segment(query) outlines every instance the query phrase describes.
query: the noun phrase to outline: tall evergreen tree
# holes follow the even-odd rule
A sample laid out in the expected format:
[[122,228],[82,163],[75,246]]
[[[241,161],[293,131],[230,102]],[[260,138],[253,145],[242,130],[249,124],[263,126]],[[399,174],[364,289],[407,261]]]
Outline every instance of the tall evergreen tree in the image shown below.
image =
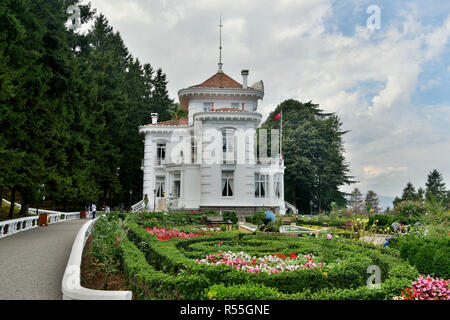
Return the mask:
[[447,193],[443,177],[441,173],[437,170],[435,169],[429,173],[427,177],[426,188],[426,195],[428,200],[430,198],[430,194],[432,194],[436,196],[438,201],[446,197],[446,193]]
[[262,129],[278,129],[281,121],[273,122],[272,118],[283,110],[283,154],[287,169],[285,175],[285,196],[287,200],[295,203],[301,212],[317,212],[330,210],[332,201],[341,205],[346,203],[345,194],[339,191],[339,187],[352,182],[352,178],[349,174],[349,168],[344,158],[344,151],[342,137],[346,132],[341,129],[342,124],[335,114],[323,112],[317,105],[310,102],[304,103],[294,100],[287,100],[280,104],[263,125]]
[[378,195],[373,191],[371,190],[369,190],[366,195],[365,200],[365,208],[368,214],[378,214],[380,211]]
[[364,202],[362,198],[362,194],[358,188],[355,188],[350,195],[349,201],[348,202],[349,210],[351,214],[363,214],[364,212]]

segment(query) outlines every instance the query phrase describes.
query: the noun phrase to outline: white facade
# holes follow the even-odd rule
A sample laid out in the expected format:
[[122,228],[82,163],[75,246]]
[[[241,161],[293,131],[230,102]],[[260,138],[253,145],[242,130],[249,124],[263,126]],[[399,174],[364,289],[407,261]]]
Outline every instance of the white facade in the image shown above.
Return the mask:
[[245,73],[242,86],[219,70],[218,73],[200,85],[179,90],[180,105],[189,113],[187,119],[179,119],[158,123],[155,118],[153,123],[139,128],[139,132],[145,137],[145,148],[142,168],[144,173],[143,193],[148,199],[147,209],[151,211],[156,210],[233,210],[241,214],[251,214],[263,207],[274,207],[282,213],[285,213],[284,194],[284,162],[278,153],[270,157],[257,158],[256,153],[256,130],[261,123],[262,116],[258,111],[258,102],[264,97],[264,88],[262,82],[247,88]]

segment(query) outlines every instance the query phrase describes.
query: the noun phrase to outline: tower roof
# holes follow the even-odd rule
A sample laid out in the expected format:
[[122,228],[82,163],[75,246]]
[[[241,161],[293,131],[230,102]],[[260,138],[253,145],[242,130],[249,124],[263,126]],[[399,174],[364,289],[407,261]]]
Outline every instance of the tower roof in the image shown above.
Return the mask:
[[189,88],[215,88],[236,89],[241,89],[243,88],[242,84],[239,83],[224,73],[222,72],[217,72],[217,73],[202,83],[197,85],[192,86]]

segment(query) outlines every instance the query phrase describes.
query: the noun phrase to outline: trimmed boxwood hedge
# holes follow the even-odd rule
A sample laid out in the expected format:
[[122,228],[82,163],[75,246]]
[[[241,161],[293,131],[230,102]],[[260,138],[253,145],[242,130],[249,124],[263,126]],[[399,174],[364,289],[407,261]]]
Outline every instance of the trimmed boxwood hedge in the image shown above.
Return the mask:
[[[274,236],[256,235],[239,235],[233,232],[195,238],[166,241],[159,241],[135,222],[127,222],[128,237],[134,245],[133,254],[126,265],[134,265],[132,260],[138,259],[139,270],[145,270],[145,276],[138,277],[138,282],[133,276],[133,272],[126,272],[128,280],[139,283],[132,286],[144,297],[153,297],[145,290],[155,290],[160,293],[157,297],[170,297],[167,292],[176,287],[173,298],[196,299],[200,298],[211,299],[261,299],[318,299],[386,299],[397,295],[418,276],[417,270],[396,256],[398,252],[392,249],[376,248],[371,245],[356,245],[352,242],[317,239],[283,238]],[[287,252],[294,250],[299,254],[313,253],[328,262],[340,257],[341,263],[332,268],[300,269],[293,272],[277,274],[257,273],[249,273],[230,268],[225,265],[214,266],[195,263],[193,259],[203,257],[208,253],[217,252],[213,244],[219,242],[237,249],[242,245],[249,254],[271,254],[282,251]],[[366,281],[369,276],[366,272],[368,265],[378,265],[381,269],[383,282],[381,290],[369,290],[366,286]],[[128,254],[124,253],[124,261]],[[136,249],[142,254],[137,255]],[[197,287],[193,291],[192,286]]]
[[390,245],[398,249],[400,253],[400,257],[406,260],[417,268],[421,274],[434,276],[446,279],[450,278],[450,237],[440,238],[432,238],[418,239],[413,236],[406,235],[402,237],[398,237],[390,241]]

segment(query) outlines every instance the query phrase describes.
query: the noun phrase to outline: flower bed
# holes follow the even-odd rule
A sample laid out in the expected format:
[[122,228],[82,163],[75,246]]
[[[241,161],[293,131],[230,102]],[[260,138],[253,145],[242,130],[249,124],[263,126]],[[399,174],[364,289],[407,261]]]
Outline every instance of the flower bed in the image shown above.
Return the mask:
[[446,280],[434,278],[430,277],[429,275],[425,278],[421,275],[417,280],[413,282],[411,288],[405,288],[402,292],[400,296],[393,299],[397,300],[450,300],[450,280]]
[[152,235],[157,236],[155,237],[162,241],[166,241],[174,239],[185,239],[197,237],[202,237],[206,235],[202,233],[195,233],[191,232],[189,233],[183,232],[178,229],[172,229],[168,230],[163,228],[161,229],[155,228],[157,227],[151,228],[148,227],[144,229]]
[[219,253],[211,255],[206,255],[206,258],[202,259],[196,259],[196,263],[201,263],[209,265],[217,265],[224,264],[236,269],[252,273],[265,272],[269,274],[287,272],[292,272],[295,270],[303,268],[321,268],[323,264],[314,262],[314,255],[310,254],[299,257],[296,253],[292,252],[287,255],[278,253],[271,255],[267,255],[260,257],[251,256],[243,252],[235,253],[231,252]]
[[[391,299],[400,295],[402,289],[409,286],[419,275],[416,269],[397,257],[398,251],[391,248],[382,248],[367,244],[344,239],[325,239],[289,238],[261,234],[247,235],[230,232],[213,233],[207,237],[175,238],[171,241],[162,241],[134,222],[127,222],[128,240],[142,253],[140,260],[144,259],[154,272],[143,274],[140,280],[133,278],[130,272],[129,281],[136,286],[136,296],[140,299],[151,299],[168,288],[173,286],[177,291],[177,299],[269,299],[321,300],[332,299],[342,300],[349,299]],[[368,276],[367,269],[371,265],[378,265],[381,270],[381,290],[370,290],[366,284]],[[127,261],[132,265],[134,258],[130,257]],[[143,261],[140,266],[147,269]]]

